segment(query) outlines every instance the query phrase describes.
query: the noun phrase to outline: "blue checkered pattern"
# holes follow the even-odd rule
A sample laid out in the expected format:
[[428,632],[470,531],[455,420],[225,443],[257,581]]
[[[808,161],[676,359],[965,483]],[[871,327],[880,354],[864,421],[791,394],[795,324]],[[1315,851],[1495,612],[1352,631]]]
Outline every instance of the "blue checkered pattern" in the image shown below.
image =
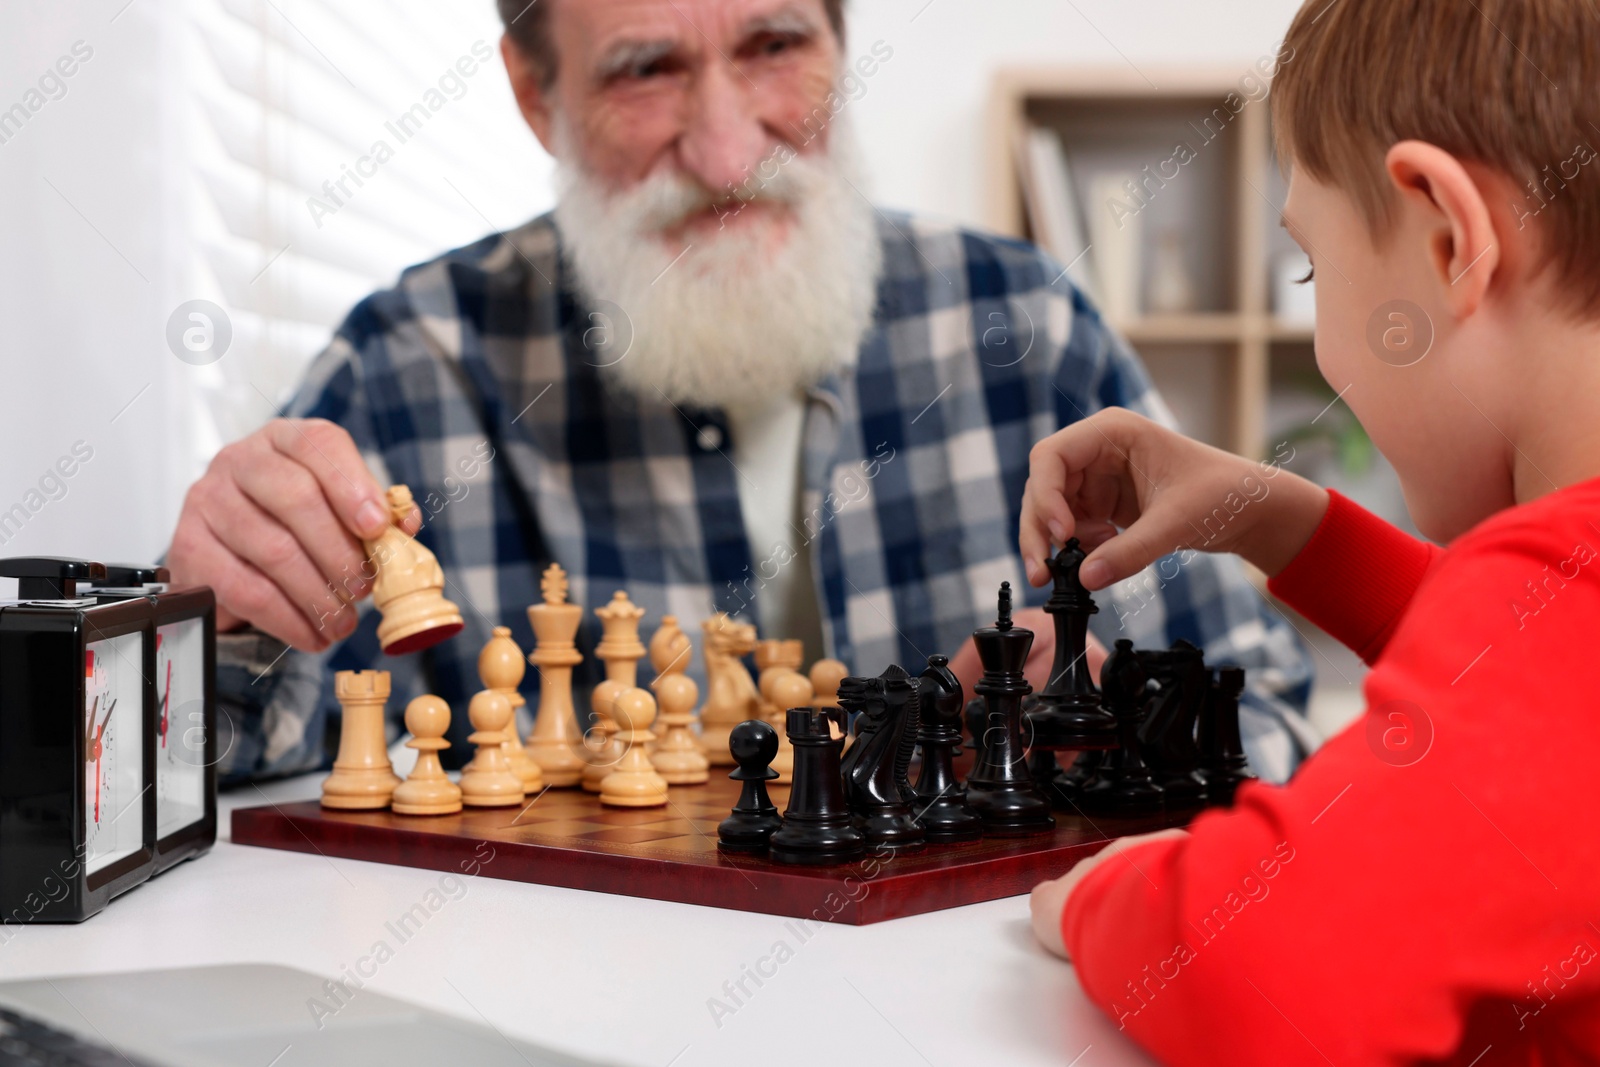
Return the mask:
[[[479,684],[475,660],[493,625],[508,625],[524,650],[533,642],[525,608],[539,599],[539,573],[554,560],[571,572],[573,600],[594,609],[621,588],[648,610],[644,631],[669,612],[698,640],[698,622],[717,609],[755,618],[765,577],[790,553],[811,552],[828,648],[857,672],[877,673],[891,661],[917,672],[930,654],[955,652],[975,628],[993,620],[998,584],[1007,579],[1033,605],[1044,595],[1026,587],[1017,550],[1019,511],[1031,444],[1062,426],[1111,405],[1171,420],[1137,360],[1050,260],[1030,246],[904,216],[883,214],[879,228],[886,255],[874,325],[860,347],[856,368],[809,390],[803,438],[804,519],[787,546],[751,546],[746,537],[729,426],[719,412],[640,400],[607,388],[586,332],[595,324],[562,260],[556,228],[547,216],[405,271],[398,284],[355,307],[286,410],[336,421],[351,433],[379,478],[410,485],[427,518],[419,538],[437,554],[468,627],[460,636],[419,656],[387,661],[379,651],[370,609],[353,637],[319,657],[290,652],[259,677],[272,649],[255,636],[223,640],[222,702],[235,734],[224,770],[232,777],[311,770],[328,762],[333,670],[379,667],[393,671],[392,727],[410,696],[431,691],[452,703],[454,756],[465,756],[465,704]],[[1263,776],[1283,779],[1313,741],[1300,715],[1309,691],[1310,664],[1292,629],[1261,600],[1233,559],[1201,557],[1130,581],[1102,600],[1092,629],[1108,645],[1119,636],[1155,648],[1184,637],[1205,648],[1209,661],[1251,667],[1244,722],[1247,746]],[[601,628],[589,613],[578,646],[591,655]],[[580,694],[600,673],[591,657],[576,673]],[[523,683],[530,709],[537,707],[537,671]]]

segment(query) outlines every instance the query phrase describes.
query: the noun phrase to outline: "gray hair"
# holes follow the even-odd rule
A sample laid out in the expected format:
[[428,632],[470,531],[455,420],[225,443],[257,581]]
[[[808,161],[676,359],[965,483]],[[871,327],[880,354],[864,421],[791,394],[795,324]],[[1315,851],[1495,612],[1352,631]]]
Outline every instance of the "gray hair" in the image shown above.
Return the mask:
[[[549,28],[551,0],[495,0],[507,33],[538,70],[542,87],[547,89],[554,83],[558,70],[558,58]],[[829,22],[835,37],[841,42],[845,40],[844,10],[845,0],[823,0]]]

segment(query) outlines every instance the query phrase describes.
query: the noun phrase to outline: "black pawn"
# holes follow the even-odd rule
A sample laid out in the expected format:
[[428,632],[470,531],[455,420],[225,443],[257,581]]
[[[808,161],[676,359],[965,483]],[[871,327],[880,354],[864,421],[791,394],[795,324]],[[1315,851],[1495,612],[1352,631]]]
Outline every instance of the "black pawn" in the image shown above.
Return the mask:
[[1221,667],[1214,672],[1203,708],[1198,730],[1201,753],[1200,773],[1206,783],[1208,798],[1213,804],[1231,806],[1239,785],[1254,778],[1242,745],[1239,722],[1239,701],[1245,686],[1245,669],[1238,667]]
[[1121,747],[1108,752],[1095,780],[1083,789],[1079,802],[1086,811],[1095,813],[1134,814],[1161,810],[1164,799],[1163,789],[1154,780],[1140,750],[1138,732],[1147,679],[1131,640],[1120,639],[1102,669],[1104,696],[1118,723]]
[[719,849],[732,852],[766,852],[770,837],[782,826],[781,816],[769,798],[766,783],[780,775],[769,766],[779,750],[779,738],[775,729],[761,720],[749,720],[736,725],[730,733],[729,751],[738,766],[728,777],[743,784],[741,795],[732,812],[718,827]]
[[964,715],[966,722],[968,737],[966,748],[976,754],[976,762],[981,761],[983,748],[984,737],[987,727],[987,702],[981,697],[975,697],[966,703]]
[[1047,748],[1037,747],[1029,741],[1030,724],[1026,714],[1024,720],[1024,739],[1029,751],[1029,773],[1039,789],[1047,795],[1061,772],[1061,768],[1057,760],[1055,752]]
[[769,839],[770,858],[776,862],[801,865],[838,865],[864,856],[866,843],[860,831],[854,828],[845,799],[840,764],[843,739],[833,740],[828,725],[831,720],[843,730],[847,719],[841,707],[788,709],[786,717],[786,732],[795,750],[791,793],[781,826]]
[[931,844],[974,839],[982,835],[982,821],[967,804],[966,795],[954,772],[954,758],[962,743],[963,693],[961,683],[949,669],[947,656],[932,656],[918,683],[921,717],[918,741],[922,752],[920,773],[913,791],[913,806]]
[[1054,581],[1054,589],[1044,608],[1053,620],[1055,636],[1054,659],[1048,683],[1038,696],[1036,707],[1027,714],[1033,732],[1032,745],[1036,749],[1109,749],[1117,746],[1117,724],[1114,716],[1102,706],[1101,698],[1091,678],[1086,653],[1089,618],[1099,609],[1079,578],[1079,570],[1087,555],[1074,537],[1047,564]]
[[986,717],[983,751],[968,781],[968,804],[981,818],[985,833],[997,836],[1018,836],[1052,832],[1056,824],[1048,802],[1029,774],[1023,726],[1022,699],[1032,691],[1024,676],[1024,667],[1035,636],[1032,631],[1014,626],[1011,616],[1011,590],[1008,582],[1001,585],[997,623],[974,632],[974,639],[985,674],[974,690],[985,699]]
[[1046,792],[1055,807],[1062,809],[1077,809],[1084,791],[1093,785],[1106,761],[1108,750],[1097,750],[1079,751],[1071,764],[1057,775]]

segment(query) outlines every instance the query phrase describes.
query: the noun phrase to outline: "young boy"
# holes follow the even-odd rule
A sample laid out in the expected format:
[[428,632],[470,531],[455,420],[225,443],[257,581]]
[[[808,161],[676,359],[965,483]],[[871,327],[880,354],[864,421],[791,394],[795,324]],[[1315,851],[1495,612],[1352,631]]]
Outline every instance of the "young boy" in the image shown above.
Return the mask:
[[[1600,1062],[1600,710],[1594,694],[1600,611],[1600,173],[1600,5],[1591,0],[1311,0],[1293,22],[1272,94],[1278,142],[1293,174],[1283,218],[1317,273],[1318,367],[1399,472],[1416,525],[1443,549],[1403,534],[1332,491],[1182,438],[1127,412],[1109,410],[1044,440],[1034,451],[1021,540],[1032,582],[1043,584],[1045,553],[1076,530],[1121,529],[1094,549],[1080,571],[1087,586],[1102,589],[1175,550],[1234,551],[1267,572],[1277,595],[1349,645],[1369,663],[1366,718],[1330,741],[1286,787],[1246,786],[1232,812],[1203,815],[1184,832],[1126,841],[1034,891],[1034,928],[1043,944],[1073,960],[1086,993],[1165,1064],[1568,1064]],[[1230,520],[1204,545],[1195,532],[1220,509]]]

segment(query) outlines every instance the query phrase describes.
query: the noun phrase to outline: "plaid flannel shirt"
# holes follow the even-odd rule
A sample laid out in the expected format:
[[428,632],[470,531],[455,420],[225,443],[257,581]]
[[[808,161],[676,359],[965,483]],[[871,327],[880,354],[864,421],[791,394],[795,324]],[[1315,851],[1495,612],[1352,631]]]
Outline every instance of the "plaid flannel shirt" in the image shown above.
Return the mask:
[[[426,517],[419,539],[437,554],[467,627],[460,635],[415,657],[383,657],[369,603],[354,635],[320,655],[290,652],[259,634],[230,635],[221,640],[219,696],[228,729],[224,779],[303,772],[328,765],[339,714],[333,672],[377,667],[392,671],[391,740],[410,696],[432,691],[454,708],[449,757],[467,755],[465,703],[481,687],[475,662],[494,625],[507,625],[525,652],[533,640],[525,609],[540,599],[539,574],[554,560],[571,574],[571,600],[595,609],[621,588],[648,611],[643,632],[673,612],[699,647],[699,622],[717,609],[754,617],[763,582],[790,553],[811,552],[827,647],[856,672],[877,673],[892,661],[919,672],[929,654],[952,654],[995,614],[997,586],[1007,579],[1029,605],[1045,597],[1025,584],[1018,549],[1019,515],[1031,444],[1066,424],[1113,405],[1172,420],[1137,359],[1047,256],[1024,244],[886,212],[878,225],[886,257],[874,322],[852,368],[808,390],[803,436],[803,517],[789,546],[751,546],[746,537],[728,424],[719,412],[637,399],[606,387],[591,330],[626,327],[595,316],[579,295],[548,215],[405,271],[396,286],[361,301],[314,364],[285,413],[326,418],[347,429],[379,479],[409,484]],[[1120,636],[1155,649],[1183,637],[1204,648],[1208,661],[1249,667],[1242,723],[1247,748],[1261,776],[1282,781],[1316,740],[1301,716],[1312,680],[1308,655],[1289,625],[1265,604],[1234,559],[1200,555],[1184,561],[1175,556],[1103,594],[1091,630],[1108,645]],[[574,672],[579,704],[601,671],[592,654],[601,628],[589,610],[577,641],[586,661]],[[538,671],[527,672],[528,715],[537,707]]]

